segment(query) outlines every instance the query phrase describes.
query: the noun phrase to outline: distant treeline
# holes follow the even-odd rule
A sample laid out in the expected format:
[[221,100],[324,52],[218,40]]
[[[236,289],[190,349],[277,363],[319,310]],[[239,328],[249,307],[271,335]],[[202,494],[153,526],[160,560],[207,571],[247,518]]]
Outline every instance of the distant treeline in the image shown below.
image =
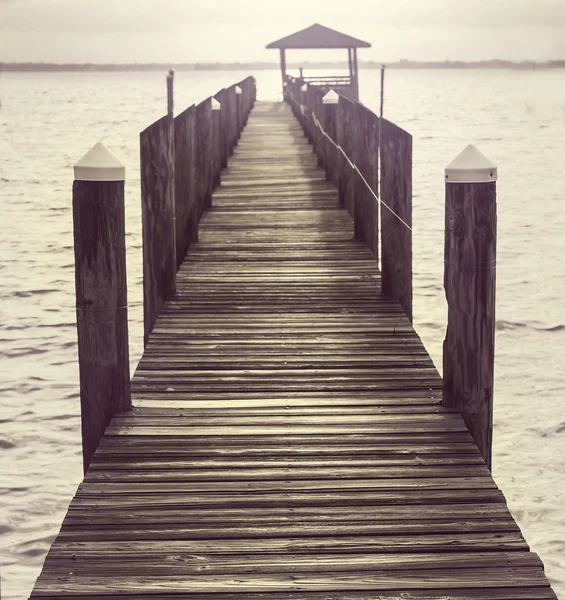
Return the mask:
[[[0,70],[16,72],[55,72],[78,71],[115,71],[119,72],[128,71],[162,71],[171,68],[180,71],[249,70],[270,70],[280,68],[276,62],[224,63],[193,63],[173,64],[153,63],[141,64],[133,63],[129,64],[53,63],[28,63],[0,63]],[[386,64],[387,68],[400,69],[490,69],[496,68],[533,70],[538,69],[565,68],[565,60],[557,60],[542,62],[528,61],[516,62],[501,60],[493,60],[473,62],[457,61],[423,62],[404,60]],[[303,62],[286,64],[288,69],[296,69],[301,67],[305,70],[312,69],[347,68],[347,63],[333,62]],[[360,67],[376,69],[380,68],[382,63],[374,61],[360,61]]]

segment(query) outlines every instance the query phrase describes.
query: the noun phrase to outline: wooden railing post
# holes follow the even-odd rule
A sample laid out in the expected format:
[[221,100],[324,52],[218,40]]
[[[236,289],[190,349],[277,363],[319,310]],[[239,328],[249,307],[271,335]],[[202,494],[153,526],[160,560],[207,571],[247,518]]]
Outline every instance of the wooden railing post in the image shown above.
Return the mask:
[[[331,139],[335,141],[337,136],[337,114],[338,110],[339,96],[334,90],[330,90],[322,97],[323,115],[323,125],[324,129]],[[323,155],[323,166],[325,169],[327,180],[331,180],[333,171],[335,168],[334,160],[335,154],[333,146],[326,138],[323,143],[324,150]]]
[[74,166],[73,208],[76,301],[82,432],[83,466],[86,472],[107,426],[114,415],[131,409],[128,331],[124,192],[125,166],[100,142]]
[[179,235],[183,226],[184,210],[181,214],[180,224],[175,221],[175,204],[174,181],[172,177],[169,153],[171,132],[167,115],[140,133],[140,163],[143,251],[144,328],[144,341],[146,345],[164,301],[176,293],[177,251],[177,236],[175,228],[179,226]]
[[381,262],[382,266],[381,279],[382,292],[399,303],[412,323],[413,315],[412,298],[413,294],[412,269],[412,136],[386,119],[380,119],[379,130],[382,141],[380,158],[381,174],[381,241],[382,251]]
[[235,86],[236,100],[236,117],[237,129],[236,144],[240,137],[242,130],[242,125],[243,121],[242,114],[242,90],[240,86]]
[[170,68],[167,78],[167,114],[172,117],[174,110],[174,70]]
[[213,177],[213,187],[219,186],[221,183],[222,157],[222,138],[221,115],[221,103],[215,98],[211,98],[212,118],[212,133],[213,143],[212,141],[213,163],[212,169]]
[[[169,168],[169,186],[172,197],[172,218],[173,246],[176,247],[176,205],[175,164],[176,160],[175,151],[175,133],[174,110],[174,70],[170,69],[166,79],[167,85],[167,118],[169,130],[168,140],[167,157]],[[176,277],[169,294],[176,294]],[[175,263],[175,273],[179,264]]]
[[469,146],[446,168],[445,254],[444,284],[448,308],[448,323],[443,349],[443,404],[460,410],[470,432],[489,469],[492,465],[493,392],[494,362],[496,259],[497,223],[496,194],[497,167],[473,146]]

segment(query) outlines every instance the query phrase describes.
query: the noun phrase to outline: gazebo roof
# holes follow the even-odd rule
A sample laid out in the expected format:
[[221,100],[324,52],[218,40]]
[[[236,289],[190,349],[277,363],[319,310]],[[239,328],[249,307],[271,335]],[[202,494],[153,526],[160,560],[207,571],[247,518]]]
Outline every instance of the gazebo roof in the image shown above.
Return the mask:
[[371,47],[371,44],[341,33],[318,24],[314,25],[269,44],[266,48],[294,49],[331,48],[366,48]]

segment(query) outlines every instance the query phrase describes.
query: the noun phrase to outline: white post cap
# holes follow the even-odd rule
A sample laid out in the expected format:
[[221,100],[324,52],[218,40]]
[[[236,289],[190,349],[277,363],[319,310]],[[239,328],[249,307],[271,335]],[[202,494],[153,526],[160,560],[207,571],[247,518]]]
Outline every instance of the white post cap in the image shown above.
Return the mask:
[[241,95],[242,93],[242,89],[238,86],[236,86],[235,89],[235,91],[237,95]]
[[116,181],[125,181],[125,165],[103,144],[99,142],[79,160],[74,167],[75,181],[97,181],[101,182]]
[[303,92],[307,92],[308,86],[306,83],[304,83],[301,88],[302,93]]
[[445,169],[445,181],[448,183],[482,183],[493,182],[497,180],[497,168],[495,164],[483,154],[474,145],[468,145]]
[[211,105],[212,111],[217,111],[221,110],[221,104],[216,98],[212,97],[211,101]]
[[323,104],[338,104],[339,102],[339,96],[335,90],[331,89],[326,94],[323,98],[322,101]]

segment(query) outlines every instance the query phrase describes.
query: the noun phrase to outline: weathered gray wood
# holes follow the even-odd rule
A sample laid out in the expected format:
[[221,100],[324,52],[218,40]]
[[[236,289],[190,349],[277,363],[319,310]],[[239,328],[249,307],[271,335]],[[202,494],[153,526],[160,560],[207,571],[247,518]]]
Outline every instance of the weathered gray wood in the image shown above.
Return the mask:
[[282,83],[282,87],[283,97],[285,96],[285,83],[287,82],[286,67],[286,53],[284,48],[280,48],[280,63]]
[[226,117],[228,148],[228,156],[231,156],[237,143],[238,134],[237,115],[236,111],[237,109],[237,97],[235,89],[236,83],[226,89],[224,97],[224,102],[226,106]]
[[382,253],[382,288],[384,293],[399,302],[409,320],[412,321],[412,154],[412,136],[389,121],[381,118],[381,196],[382,206],[381,219]]
[[444,405],[459,409],[487,465],[491,467],[492,451],[495,307],[496,267],[496,182],[486,183],[446,183],[445,244],[445,269],[444,284],[448,307],[448,324],[443,349]]
[[[222,147],[223,143],[222,138],[222,121],[221,108],[218,110],[212,110],[212,162],[211,166],[212,172],[211,187],[211,191],[221,184],[222,156]],[[212,194],[210,196],[210,203],[211,205]]]
[[220,163],[221,169],[227,168],[229,154],[228,145],[228,130],[227,126],[228,114],[228,108],[226,96],[226,90],[224,88],[215,94],[214,98],[221,104],[222,108],[220,112],[220,157],[221,155]]
[[174,122],[175,132],[175,225],[176,247],[176,262],[179,267],[185,256],[190,243],[194,240],[194,224],[192,218],[195,180],[194,163],[194,135],[195,107],[191,106],[176,117]]
[[197,223],[199,222],[205,209],[211,205],[211,187],[210,183],[211,173],[212,149],[212,113],[210,99],[208,98],[196,106],[195,115],[195,152],[196,180],[195,185],[196,215]]
[[[177,233],[176,216],[176,198],[177,184],[175,175],[176,167],[176,157],[175,144],[176,132],[174,116],[174,70],[170,69],[167,78],[167,116],[169,131],[168,140],[167,157],[169,164],[169,174],[170,180],[169,184],[172,196],[173,224],[173,243],[176,253],[177,244],[176,237]],[[176,266],[178,267],[182,259],[176,257]],[[184,168],[181,163],[180,168]]]
[[174,70],[170,69],[168,73],[166,83],[167,81],[167,113],[170,118],[172,118],[174,114]]
[[146,344],[165,299],[174,295],[176,290],[176,261],[174,185],[170,152],[171,145],[170,141],[171,131],[169,120],[167,116],[156,122],[140,134],[141,160],[141,181],[144,289],[144,339]]
[[[322,103],[323,119],[323,127],[327,135],[330,139],[324,136],[324,164],[326,179],[335,185],[338,180],[338,152],[335,146],[332,142],[336,143],[338,131],[338,103]],[[340,196],[340,203],[342,199]]]
[[538,558],[530,551],[457,411],[441,406],[441,380],[399,304],[383,295],[372,251],[351,235],[353,224],[346,210],[337,206],[337,191],[325,180],[288,109],[282,105],[258,103],[214,198],[214,209],[202,215],[199,243],[192,248],[178,274],[179,295],[165,303],[133,380],[134,414],[115,416],[73,501],[32,597],[54,598],[189,598],[193,600],[237,600],[236,596],[261,600],[366,600],[370,598],[485,600],[555,600]]
[[131,410],[128,333],[124,200],[124,182],[75,181],[73,188],[73,208],[76,304],[81,407],[83,466],[86,472],[107,426],[115,413]]

